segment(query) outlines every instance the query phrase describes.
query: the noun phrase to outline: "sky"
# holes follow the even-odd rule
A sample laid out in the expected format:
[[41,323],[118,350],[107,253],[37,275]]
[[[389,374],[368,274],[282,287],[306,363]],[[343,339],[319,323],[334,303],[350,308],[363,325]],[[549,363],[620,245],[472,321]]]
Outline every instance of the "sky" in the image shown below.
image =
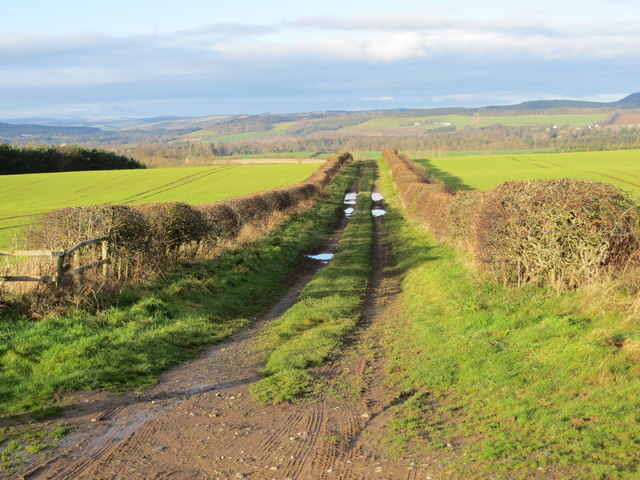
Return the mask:
[[77,118],[276,113],[313,111],[501,105],[536,99],[568,99],[612,101],[640,90],[640,0],[555,0],[519,1],[334,0],[304,2],[289,0],[185,0],[166,2],[159,0],[113,0],[93,3],[86,0],[23,0],[3,5],[0,21],[0,121],[25,117]]

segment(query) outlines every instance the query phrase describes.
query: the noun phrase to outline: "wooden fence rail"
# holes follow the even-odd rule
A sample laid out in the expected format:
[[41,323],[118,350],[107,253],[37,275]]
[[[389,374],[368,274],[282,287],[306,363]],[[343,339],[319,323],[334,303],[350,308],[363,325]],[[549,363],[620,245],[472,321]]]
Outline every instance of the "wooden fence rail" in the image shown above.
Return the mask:
[[[20,276],[0,275],[0,281],[11,282],[38,282],[59,284],[64,275],[69,275],[80,274],[90,269],[102,266],[102,272],[104,276],[108,276],[108,264],[110,263],[108,241],[108,237],[101,237],[95,239],[84,241],[77,244],[65,251],[43,250],[22,250],[4,251],[0,250],[0,257],[4,256],[29,257],[57,257],[56,262],[56,270],[54,276]],[[102,248],[100,260],[86,265],[80,265],[81,249],[98,244],[100,244]],[[73,257],[73,268],[64,273],[64,264],[67,257]]]

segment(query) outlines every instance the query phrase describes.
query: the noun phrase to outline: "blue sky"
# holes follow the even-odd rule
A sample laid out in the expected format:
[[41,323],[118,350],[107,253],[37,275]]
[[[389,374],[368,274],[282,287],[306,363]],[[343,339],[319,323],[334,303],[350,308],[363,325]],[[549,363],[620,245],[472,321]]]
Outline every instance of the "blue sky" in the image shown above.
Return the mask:
[[610,101],[640,90],[640,28],[640,0],[482,2],[462,1],[451,2],[400,0],[380,2],[359,0],[307,2],[285,0],[226,2],[187,0],[166,4],[157,0],[113,0],[104,4],[73,0],[24,0],[4,6],[0,24],[0,119],[43,116],[63,118],[113,116],[191,115],[408,107],[471,106],[512,103],[536,98],[566,98]]

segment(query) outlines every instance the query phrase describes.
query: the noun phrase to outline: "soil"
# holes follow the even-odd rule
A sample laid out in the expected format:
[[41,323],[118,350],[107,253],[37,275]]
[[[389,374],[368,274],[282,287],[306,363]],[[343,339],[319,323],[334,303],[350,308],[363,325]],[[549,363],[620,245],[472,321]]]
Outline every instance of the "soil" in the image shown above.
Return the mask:
[[613,123],[615,125],[627,125],[640,124],[640,115],[620,115],[615,118],[615,119]]
[[[418,460],[389,453],[388,422],[394,407],[406,399],[385,382],[385,357],[382,326],[393,319],[384,314],[399,291],[399,277],[387,266],[391,254],[385,235],[384,219],[375,217],[373,261],[365,307],[358,328],[332,363],[313,370],[322,388],[313,398],[290,404],[263,407],[249,393],[249,386],[258,379],[264,356],[259,347],[259,332],[290,306],[321,264],[310,260],[296,284],[274,308],[250,327],[210,349],[201,357],[183,364],[164,375],[158,384],[142,393],[115,394],[80,392],[67,399],[72,406],[63,420],[74,429],[47,459],[31,464],[9,477],[17,479],[112,479],[116,480],[205,479],[297,479],[304,480],[394,479],[409,480],[452,478],[444,469],[444,460],[422,450]],[[331,252],[339,239],[344,223],[322,251]]]

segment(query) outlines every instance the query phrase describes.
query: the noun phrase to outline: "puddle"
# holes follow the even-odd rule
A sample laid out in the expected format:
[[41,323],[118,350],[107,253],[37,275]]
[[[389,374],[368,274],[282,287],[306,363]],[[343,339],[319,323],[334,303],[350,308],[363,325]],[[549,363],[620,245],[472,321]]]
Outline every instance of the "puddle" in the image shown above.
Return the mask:
[[355,204],[356,199],[357,201],[357,195],[359,195],[355,192],[351,192],[346,194],[344,199],[344,203],[351,202],[355,202],[352,204]]
[[356,201],[354,200],[346,200],[345,199],[344,204],[349,205],[356,205]]
[[328,264],[331,259],[333,258],[334,254],[330,253],[320,253],[322,254],[310,255],[306,255],[306,257],[316,260],[320,261],[325,264]]
[[354,208],[348,208],[344,210],[344,213],[346,217],[350,217],[352,216],[354,212]]
[[375,192],[371,194],[371,197],[372,201],[377,202],[382,201],[384,198],[382,194]]
[[372,216],[374,217],[378,217],[383,216],[387,213],[386,210],[382,209],[373,209],[371,212]]

